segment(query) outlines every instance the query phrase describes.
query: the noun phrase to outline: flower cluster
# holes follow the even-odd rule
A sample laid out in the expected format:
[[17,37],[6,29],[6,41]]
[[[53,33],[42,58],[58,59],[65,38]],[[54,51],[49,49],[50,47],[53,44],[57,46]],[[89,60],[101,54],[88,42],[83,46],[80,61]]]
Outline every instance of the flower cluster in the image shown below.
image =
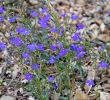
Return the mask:
[[21,28],[16,28],[16,32],[22,35],[28,35],[32,32],[31,31],[25,28],[19,27]]
[[76,44],[72,44],[71,46],[70,44],[70,49],[74,51],[75,51],[75,53],[78,59],[80,59],[84,57],[86,53],[85,49],[84,51],[85,47],[84,46],[80,46]]

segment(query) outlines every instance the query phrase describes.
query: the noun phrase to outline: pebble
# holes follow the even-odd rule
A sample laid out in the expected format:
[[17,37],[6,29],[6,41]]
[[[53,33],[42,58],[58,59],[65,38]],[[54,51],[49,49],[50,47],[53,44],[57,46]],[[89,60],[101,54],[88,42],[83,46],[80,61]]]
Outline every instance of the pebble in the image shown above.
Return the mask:
[[102,32],[104,32],[105,28],[105,24],[103,22],[100,26],[101,33]]
[[29,2],[33,5],[34,5],[38,4],[38,0],[29,0]]
[[36,100],[31,96],[29,96],[28,100]]
[[3,95],[0,99],[1,100],[16,100],[16,98],[14,97]]
[[110,16],[104,16],[104,22],[108,29],[109,27],[110,29]]

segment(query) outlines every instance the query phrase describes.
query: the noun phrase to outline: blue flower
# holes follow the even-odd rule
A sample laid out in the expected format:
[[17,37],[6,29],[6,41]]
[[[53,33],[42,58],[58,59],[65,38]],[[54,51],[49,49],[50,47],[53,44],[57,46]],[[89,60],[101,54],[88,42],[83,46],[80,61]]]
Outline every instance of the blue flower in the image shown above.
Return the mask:
[[57,61],[56,60],[54,56],[51,56],[49,60],[50,65],[51,64],[53,64]]
[[82,52],[77,53],[77,58],[80,59],[84,57],[86,53],[85,51],[80,51]]
[[38,15],[39,14],[35,11],[32,11],[30,15],[33,17],[37,17]]
[[59,52],[59,56],[62,57],[66,56],[66,54],[70,51],[67,49],[63,49]]
[[0,6],[0,13],[4,13],[5,9],[4,6]]
[[78,31],[79,30],[84,29],[85,26],[81,23],[80,23],[76,25]]
[[73,20],[77,20],[79,17],[79,16],[73,13],[71,16],[72,21]]
[[64,27],[61,27],[60,33],[59,33],[61,37],[63,35],[64,31]]
[[102,52],[105,48],[106,49],[107,46],[103,44],[99,47],[100,52],[101,50]]
[[55,45],[50,45],[50,48],[53,50],[51,51],[55,51],[59,48]]
[[32,64],[31,68],[34,70],[36,70],[40,69],[40,65],[38,64],[34,64],[36,63]]
[[16,17],[11,17],[13,18],[9,18],[9,22],[14,23],[16,21]]
[[41,9],[43,10],[40,12],[44,13],[48,11],[49,10],[45,7]]
[[76,32],[72,38],[74,41],[78,41],[81,40],[80,34]]
[[55,77],[54,75],[49,75],[48,77],[48,81],[52,83],[54,81]]
[[36,44],[32,43],[33,44],[28,44],[27,47],[28,50],[32,51],[36,51],[37,47],[36,49]]
[[16,46],[21,46],[23,44],[23,40],[21,38],[17,37],[14,37],[10,39],[10,43]]
[[44,51],[44,45],[42,44],[37,44],[36,48],[41,51]]
[[47,28],[48,26],[48,22],[44,19],[39,19],[39,23],[42,28]]
[[47,21],[51,20],[51,15],[49,14],[48,13],[45,17],[46,22]]
[[22,54],[22,57],[25,58],[30,58],[30,54],[25,52],[25,53]]
[[2,16],[0,16],[0,22],[3,22],[4,21],[4,17]]
[[34,78],[33,74],[29,73],[26,73],[25,75],[25,79],[29,81],[30,81]]
[[18,32],[20,34],[24,35],[28,35],[32,32],[31,31],[25,28],[19,27],[21,28],[16,28],[16,32]]
[[109,65],[110,64],[102,60],[99,62],[99,66],[104,69],[108,67]]
[[78,47],[80,47],[76,44],[71,44],[70,47],[71,50],[77,50]]
[[57,27],[55,27],[51,29],[51,32],[56,33],[59,31]]
[[94,86],[95,85],[94,80],[90,79],[91,80],[87,80],[86,83],[88,86]]
[[65,12],[61,14],[61,15],[64,19],[67,15]]
[[25,61],[24,64],[29,65],[31,63],[29,61]]
[[54,84],[54,89],[57,90],[58,88],[58,83],[54,83],[53,86]]
[[78,53],[85,50],[83,49],[86,47],[82,46],[78,46],[76,49],[76,50]]
[[0,42],[0,49],[3,50],[6,48],[6,43],[4,42]]

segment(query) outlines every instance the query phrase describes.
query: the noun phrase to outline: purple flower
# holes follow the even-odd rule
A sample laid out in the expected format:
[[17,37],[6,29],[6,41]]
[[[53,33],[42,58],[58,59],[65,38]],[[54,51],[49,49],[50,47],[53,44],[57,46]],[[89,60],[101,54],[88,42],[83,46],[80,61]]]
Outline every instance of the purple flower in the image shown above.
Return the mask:
[[39,22],[40,26],[43,28],[47,28],[48,27],[48,23],[51,18],[51,16],[52,15],[48,14],[44,17],[41,17],[38,22]]
[[30,58],[30,54],[25,52],[25,53],[22,54],[22,57],[25,58]]
[[70,47],[71,50],[77,50],[78,46],[77,44],[71,44]]
[[90,79],[91,80],[87,80],[86,83],[88,86],[94,86],[95,85],[94,80]]
[[0,42],[0,49],[3,50],[6,48],[6,43],[4,42]]
[[16,21],[16,17],[11,17],[13,18],[9,18],[9,22],[14,23]]
[[80,51],[82,52],[77,53],[77,58],[80,59],[84,57],[86,53],[85,51]]
[[104,51],[102,50],[106,49],[106,45],[102,44],[99,48],[100,51]]
[[33,74],[29,73],[26,73],[25,75],[25,79],[29,81],[30,81],[34,78]]
[[31,68],[34,70],[38,70],[40,67],[40,65],[38,64],[32,64]]
[[28,44],[27,47],[28,50],[32,51],[36,51],[36,49],[37,49],[35,44],[33,42],[32,44]]
[[21,46],[23,44],[23,40],[21,38],[17,37],[14,37],[10,39],[10,43],[16,46]]
[[81,40],[80,34],[76,32],[72,38],[74,41],[78,41]]
[[2,16],[0,16],[0,22],[3,22],[4,21],[4,17]]
[[59,56],[62,57],[66,56],[66,54],[70,51],[67,49],[63,49],[59,52]]
[[37,44],[36,48],[41,51],[44,51],[44,45],[42,44]]
[[50,45],[50,48],[53,50],[51,51],[56,51],[58,47],[55,45]]
[[25,28],[21,28],[23,27],[19,28],[16,28],[16,32],[18,32],[20,34],[25,35],[29,35],[31,31]]
[[78,31],[79,30],[84,29],[84,25],[81,23],[80,23],[76,25]]
[[48,81],[52,83],[54,81],[55,77],[54,75],[49,75],[48,77]]
[[80,46],[76,48],[76,50],[78,53],[84,50],[85,47],[84,46]]
[[51,64],[53,64],[57,61],[56,60],[54,56],[51,56],[49,60],[50,65]]
[[29,61],[25,61],[24,64],[29,65],[31,63]]
[[64,19],[67,15],[65,12],[61,14],[61,15]]
[[0,6],[0,13],[4,13],[5,9],[4,6]]
[[56,33],[58,32],[58,28],[57,27],[53,27],[55,28],[51,29],[51,32]]
[[58,83],[54,83],[53,86],[54,84],[54,89],[57,90],[58,88]]
[[42,28],[47,28],[48,26],[48,22],[46,21],[44,20],[46,19],[39,19],[39,23]]
[[61,37],[63,35],[64,31],[64,27],[61,27],[60,33],[59,33]]
[[72,21],[73,20],[77,20],[79,17],[79,16],[73,13],[71,16]]
[[37,17],[38,15],[39,14],[35,11],[32,11],[30,15],[33,17]]
[[78,53],[82,51],[84,51],[85,46],[84,48],[84,46],[80,46],[77,44],[71,44],[70,47],[71,51],[72,50],[78,51],[76,52]]
[[51,19],[51,15],[49,14],[48,13],[45,17],[45,20],[48,21]]
[[42,13],[44,13],[48,11],[49,10],[45,7],[43,8],[42,9]]
[[102,60],[99,62],[99,66],[104,69],[108,67],[109,65],[110,64]]

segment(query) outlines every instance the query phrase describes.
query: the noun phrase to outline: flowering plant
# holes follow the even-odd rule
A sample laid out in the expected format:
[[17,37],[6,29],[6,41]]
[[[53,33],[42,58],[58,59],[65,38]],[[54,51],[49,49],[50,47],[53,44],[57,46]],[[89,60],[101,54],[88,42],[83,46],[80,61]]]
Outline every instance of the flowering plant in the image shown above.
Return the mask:
[[[65,21],[69,19],[68,18],[72,21],[78,20],[79,18],[78,14],[72,13],[70,17],[65,13],[60,15],[56,14],[51,8],[50,3],[46,0],[47,2],[47,7],[42,7],[41,11],[34,10],[32,9],[29,14],[25,15],[27,14],[22,13],[19,18],[15,16],[11,17],[7,20],[14,26],[14,23],[18,22],[18,19],[21,21],[19,26],[14,27],[14,34],[15,35],[10,35],[9,42],[19,51],[20,57],[20,63],[24,65],[28,66],[28,69],[23,67],[23,71],[26,81],[27,79],[28,84],[24,87],[28,90],[32,91],[33,95],[35,95],[36,96],[38,100],[49,100],[49,96],[48,95],[49,91],[54,90],[55,92],[59,92],[62,93],[64,88],[72,90],[72,84],[71,80],[74,78],[75,79],[76,70],[78,70],[79,74],[84,77],[88,75],[85,73],[83,67],[85,67],[85,63],[87,59],[92,59],[93,61],[96,65],[95,67],[99,67],[99,66],[103,69],[109,68],[110,58],[106,57],[107,50],[106,48],[106,52],[100,50],[98,51],[99,55],[97,55],[94,51],[94,47],[96,47],[97,43],[90,41],[80,32],[86,28],[84,24],[82,23],[78,23],[74,26],[75,30],[73,30],[73,26],[72,28],[71,26],[69,31],[68,29],[69,24],[63,25],[58,20],[59,16],[60,17]],[[93,86],[95,85],[94,80],[91,79],[86,81],[87,86]],[[0,50],[2,50],[6,49],[6,43],[2,41],[0,41]],[[0,6],[0,14],[4,14],[6,10],[4,6]],[[5,18],[3,15],[0,15],[0,23],[4,22]],[[66,34],[67,30],[68,30],[70,34],[70,36],[69,41]],[[98,59],[100,60],[97,64],[96,61]],[[70,91],[69,96],[71,93]],[[33,24],[34,21],[34,26]]]

